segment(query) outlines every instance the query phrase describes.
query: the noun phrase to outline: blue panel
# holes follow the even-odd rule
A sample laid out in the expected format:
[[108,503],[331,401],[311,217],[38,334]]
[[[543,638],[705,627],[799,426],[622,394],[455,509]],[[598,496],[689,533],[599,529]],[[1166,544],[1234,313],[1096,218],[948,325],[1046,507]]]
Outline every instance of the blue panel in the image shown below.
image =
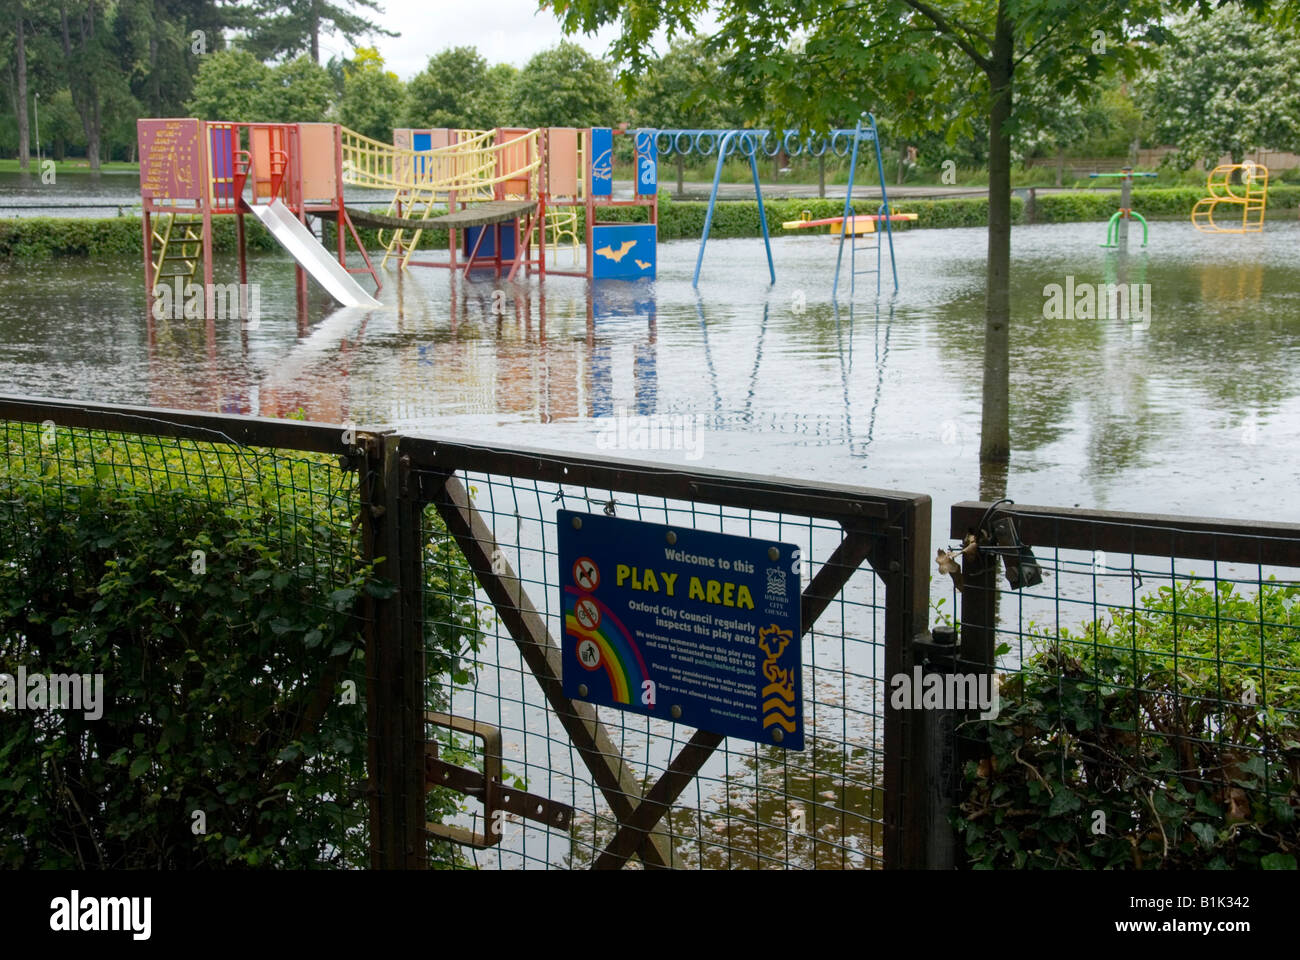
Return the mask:
[[[790,544],[561,509],[557,514],[560,608],[564,610],[562,680],[565,696],[678,722],[686,726],[794,750],[803,750],[799,548]],[[615,430],[601,446],[622,446]]]
[[635,136],[638,174],[636,184],[636,193],[640,196],[654,196],[657,192],[657,151],[655,130],[638,130]]
[[592,128],[591,196],[611,196],[613,180],[612,157],[612,128]]
[[657,227],[653,224],[625,224],[603,225],[593,225],[593,277],[598,278],[636,279],[644,277],[654,278],[656,274],[656,251]]
[[[496,224],[480,227],[468,227],[463,230],[464,240],[464,256],[469,257],[480,232],[486,230],[487,232],[482,241],[475,256],[475,261],[494,258],[496,241]],[[502,244],[502,260],[510,260],[514,258],[515,248],[516,221],[512,220],[500,224]]]
[[[431,134],[427,132],[412,132],[412,149],[418,152],[432,150]],[[423,158],[416,158],[416,171],[417,176],[423,176],[427,170],[428,161]]]

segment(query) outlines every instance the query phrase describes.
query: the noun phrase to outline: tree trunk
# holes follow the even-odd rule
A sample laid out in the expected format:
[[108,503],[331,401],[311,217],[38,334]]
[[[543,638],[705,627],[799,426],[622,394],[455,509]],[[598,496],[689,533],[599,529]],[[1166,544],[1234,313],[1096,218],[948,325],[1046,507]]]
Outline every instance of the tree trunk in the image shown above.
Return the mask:
[[981,439],[980,460],[1007,461],[1010,456],[1009,416],[1009,360],[1011,193],[1010,185],[1011,145],[1007,124],[1011,114],[1014,40],[1003,0],[1000,4],[988,73],[991,98],[989,142],[989,211]]
[[20,6],[16,22],[16,34],[15,38],[17,75],[16,80],[16,116],[18,128],[19,165],[21,170],[28,170],[30,166],[30,155],[31,149],[27,99],[28,95],[24,21],[23,11]]
[[901,186],[904,184],[907,152],[907,146],[904,142],[899,149],[898,166],[896,180],[896,185]]
[[60,5],[61,32],[66,68],[69,74],[69,91],[82,122],[87,141],[87,159],[91,171],[96,172],[100,170],[100,149],[101,116],[98,92],[92,76],[92,65],[86,62],[94,35],[94,21],[95,5],[92,1],[79,17],[79,45],[75,62],[66,6]]
[[1065,163],[1065,148],[1063,146],[1058,147],[1056,161],[1055,186],[1059,188],[1063,186],[1063,178]]
[[318,0],[311,0],[311,56],[314,62],[319,64],[320,60],[319,40],[320,26],[320,20]]

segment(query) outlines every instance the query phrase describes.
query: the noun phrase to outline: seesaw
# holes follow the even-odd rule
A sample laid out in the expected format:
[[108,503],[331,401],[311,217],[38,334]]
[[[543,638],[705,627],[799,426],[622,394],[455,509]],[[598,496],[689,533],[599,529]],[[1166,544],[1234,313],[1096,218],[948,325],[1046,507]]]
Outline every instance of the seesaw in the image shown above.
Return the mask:
[[[858,215],[848,218],[850,232],[855,235],[875,232],[875,223],[887,219],[892,222],[913,221],[918,220],[918,215],[913,213],[894,213],[887,215]],[[783,229],[799,229],[826,226],[830,228],[828,232],[832,235],[838,235],[846,218],[842,216],[813,220],[806,211],[803,218],[782,223]]]

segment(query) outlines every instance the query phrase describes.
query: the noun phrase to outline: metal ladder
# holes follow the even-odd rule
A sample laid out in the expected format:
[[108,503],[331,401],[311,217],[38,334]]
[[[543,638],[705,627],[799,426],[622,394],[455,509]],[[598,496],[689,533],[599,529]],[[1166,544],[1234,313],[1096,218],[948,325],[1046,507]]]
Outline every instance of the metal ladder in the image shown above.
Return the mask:
[[[881,279],[883,272],[883,252],[880,237],[882,230],[887,238],[893,282],[893,292],[897,293],[899,287],[892,238],[891,210],[888,199],[876,123],[872,114],[866,113],[858,121],[855,127],[848,184],[846,194],[832,295],[833,302],[837,298],[845,237],[850,234],[850,301],[855,294],[857,274],[875,274],[877,279],[877,297],[881,292]],[[882,217],[875,230],[868,234],[872,241],[860,241],[854,220],[852,196],[860,145],[864,139],[871,142],[874,149],[882,201],[876,213]],[[856,268],[856,255],[860,247],[867,253],[874,249],[877,255],[875,267]],[[867,124],[864,128],[863,117]]]

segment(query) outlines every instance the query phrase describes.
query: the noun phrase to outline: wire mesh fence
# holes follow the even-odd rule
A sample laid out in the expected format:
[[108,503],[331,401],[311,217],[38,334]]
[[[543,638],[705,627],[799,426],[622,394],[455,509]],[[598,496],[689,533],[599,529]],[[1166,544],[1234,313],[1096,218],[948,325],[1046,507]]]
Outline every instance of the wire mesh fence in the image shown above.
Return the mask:
[[964,802],[958,822],[968,863],[990,866],[1235,867],[1295,867],[1300,842],[1300,639],[1300,527],[1002,505],[958,504],[953,510],[951,534],[979,546],[967,552],[952,592],[960,604],[962,656],[976,664],[993,664],[1004,675],[997,718],[966,724]]
[[[8,865],[78,867],[518,867],[855,868],[906,862],[905,806],[918,792],[903,781],[904,727],[885,707],[885,678],[906,666],[906,640],[926,622],[921,559],[929,540],[927,497],[486,448],[288,421],[0,397],[0,534],[7,555],[0,567],[0,749],[7,761],[0,796],[0,851]],[[756,743],[565,697],[556,638],[562,631],[555,516],[564,508],[795,545],[801,558],[793,624],[800,626],[803,751]]]

